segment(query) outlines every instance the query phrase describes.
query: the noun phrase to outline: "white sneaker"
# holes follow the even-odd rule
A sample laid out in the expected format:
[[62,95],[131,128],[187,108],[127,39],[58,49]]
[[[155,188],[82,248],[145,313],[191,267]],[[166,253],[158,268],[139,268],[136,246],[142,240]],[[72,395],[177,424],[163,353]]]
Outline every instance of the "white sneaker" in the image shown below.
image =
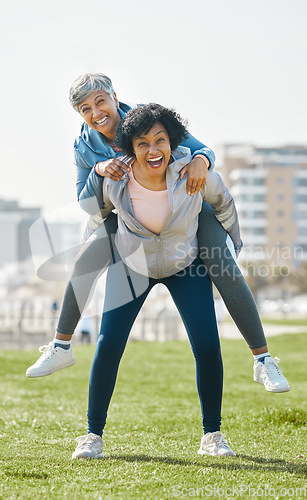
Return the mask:
[[212,433],[206,433],[202,438],[200,447],[197,454],[205,455],[206,454],[214,456],[236,456],[235,452],[231,450],[223,434],[220,431],[216,431]]
[[36,362],[36,363],[27,369],[26,374],[27,377],[40,377],[44,376],[49,375],[61,369],[66,368],[76,363],[72,350],[71,346],[66,350],[59,347],[54,347],[54,341],[51,341],[48,345],[40,346],[39,351],[43,353]]
[[254,381],[255,381],[263,385],[267,391],[277,393],[286,392],[290,390],[289,383],[283,375],[278,365],[279,358],[275,357],[274,359],[267,355],[264,359],[264,363],[255,360],[254,365]]
[[96,458],[96,459],[104,457],[103,450],[103,443],[102,438],[98,435],[92,433],[76,438],[76,440],[78,443],[76,449],[72,455],[72,459],[79,458]]

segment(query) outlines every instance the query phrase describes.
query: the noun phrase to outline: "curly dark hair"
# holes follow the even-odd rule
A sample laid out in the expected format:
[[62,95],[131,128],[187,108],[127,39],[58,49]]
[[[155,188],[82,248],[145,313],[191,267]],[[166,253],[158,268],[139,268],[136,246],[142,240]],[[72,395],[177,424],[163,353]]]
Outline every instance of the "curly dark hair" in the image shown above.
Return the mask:
[[132,144],[132,139],[144,133],[146,135],[155,123],[159,122],[164,126],[168,134],[172,151],[176,149],[183,139],[187,138],[188,134],[187,126],[187,122],[181,118],[179,114],[174,110],[155,103],[151,103],[146,105],[141,105],[128,111],[125,117],[118,125],[116,131],[116,137],[115,141],[118,147],[126,154],[132,156],[134,155]]

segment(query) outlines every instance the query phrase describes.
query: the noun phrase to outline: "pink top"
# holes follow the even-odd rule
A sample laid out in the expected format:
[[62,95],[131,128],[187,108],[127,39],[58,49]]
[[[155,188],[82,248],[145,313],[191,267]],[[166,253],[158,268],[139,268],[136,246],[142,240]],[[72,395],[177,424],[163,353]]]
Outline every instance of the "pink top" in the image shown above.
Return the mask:
[[169,212],[169,202],[167,189],[160,191],[153,191],[146,188],[139,184],[134,177],[132,171],[128,173],[130,181],[128,183],[129,193],[135,217],[142,225],[155,234],[160,234]]

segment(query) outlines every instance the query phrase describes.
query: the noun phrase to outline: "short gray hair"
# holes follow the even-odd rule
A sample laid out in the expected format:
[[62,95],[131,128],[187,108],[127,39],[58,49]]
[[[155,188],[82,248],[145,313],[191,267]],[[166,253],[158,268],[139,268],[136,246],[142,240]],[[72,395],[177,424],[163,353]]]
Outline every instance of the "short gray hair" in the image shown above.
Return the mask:
[[109,94],[113,100],[114,91],[111,79],[105,75],[101,73],[85,73],[78,77],[73,83],[70,89],[69,94],[69,99],[71,104],[76,111],[79,112],[78,105],[82,102],[93,92],[97,91],[102,90]]

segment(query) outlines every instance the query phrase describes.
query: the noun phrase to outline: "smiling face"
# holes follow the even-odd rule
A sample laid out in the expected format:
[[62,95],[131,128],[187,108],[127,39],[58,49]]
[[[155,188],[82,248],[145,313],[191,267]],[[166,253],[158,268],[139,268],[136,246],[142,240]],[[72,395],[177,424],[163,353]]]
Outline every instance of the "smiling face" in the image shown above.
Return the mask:
[[134,152],[138,163],[143,175],[147,175],[151,178],[158,177],[160,178],[165,177],[165,172],[171,157],[171,149],[169,137],[166,128],[161,123],[156,122],[150,130],[146,134],[142,132],[139,136],[133,137],[132,142]]
[[114,92],[114,101],[112,98],[107,92],[101,90],[89,94],[91,95],[78,105],[79,112],[87,124],[92,128],[100,132],[109,140],[114,140],[116,127],[120,120],[120,116],[118,112],[118,107],[119,103]]

